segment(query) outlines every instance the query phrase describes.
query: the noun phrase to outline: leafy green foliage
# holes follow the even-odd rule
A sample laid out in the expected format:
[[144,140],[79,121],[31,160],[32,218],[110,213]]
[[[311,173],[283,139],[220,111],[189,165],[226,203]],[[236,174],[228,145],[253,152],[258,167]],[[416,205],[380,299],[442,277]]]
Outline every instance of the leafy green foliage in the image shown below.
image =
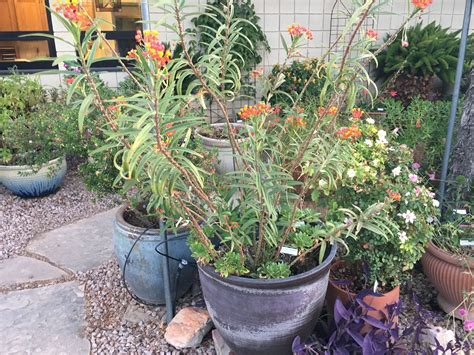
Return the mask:
[[300,61],[296,60],[282,70],[279,64],[275,66],[272,71],[272,76],[279,75],[281,72],[285,77],[285,81],[279,88],[280,94],[276,94],[271,101],[273,104],[278,103],[284,105],[291,106],[295,100],[297,100],[300,92],[302,92],[304,86],[309,82],[308,86],[301,100],[304,102],[319,97],[324,83],[323,77],[324,73],[319,59],[315,58],[310,58]]
[[291,271],[288,265],[288,264],[280,262],[268,262],[264,264],[257,270],[260,278],[267,278],[272,279],[285,278],[290,276],[291,275]]
[[[46,96],[39,82],[29,77],[12,72],[11,75],[0,77],[0,162],[4,164],[10,163],[15,159],[15,155],[25,153],[20,149],[24,147],[22,139],[29,141],[30,133],[25,137],[17,137],[12,129],[12,125],[17,118],[23,121],[16,124],[20,129],[25,122],[25,117],[36,111],[38,106],[46,101]],[[16,138],[20,141],[16,143]],[[25,134],[24,129],[21,133]]]
[[357,239],[348,239],[347,242],[350,252],[344,259],[353,267],[365,263],[370,271],[369,281],[372,285],[377,281],[380,285],[390,288],[400,283],[406,275],[405,271],[411,270],[423,254],[427,243],[432,238],[434,230],[434,221],[438,213],[439,202],[433,199],[434,194],[427,188],[417,170],[411,167],[412,152],[408,147],[390,142],[384,137],[388,137],[386,132],[377,128],[368,117],[368,122],[358,124],[362,135],[349,143],[353,158],[346,167],[344,187],[337,189],[329,205],[329,213],[338,215],[341,207],[349,208],[354,205],[363,210],[378,202],[384,202],[385,206],[371,226],[366,226],[359,234]]
[[[460,31],[451,32],[449,28],[443,28],[439,25],[433,22],[425,26],[421,22],[416,25],[406,30],[406,37],[409,43],[407,47],[402,46],[403,32],[399,33],[396,40],[385,50],[380,53],[377,57],[379,64],[379,76],[386,80],[395,73],[400,70],[405,73],[421,77],[432,76],[436,76],[442,80],[445,84],[453,84],[454,80],[460,43],[459,35]],[[472,36],[470,46],[466,52],[466,69],[470,67],[472,59]]]
[[[240,0],[238,1],[233,1],[233,19],[241,19],[245,20],[239,27],[240,37],[235,44],[235,55],[237,58],[237,65],[241,68],[243,72],[249,72],[263,60],[257,49],[271,50],[270,49],[266,36],[259,24],[260,19],[255,12],[255,7],[252,0]],[[227,2],[226,0],[213,0],[208,2],[204,13],[192,19],[192,23],[195,25],[198,38],[198,42],[190,42],[198,56],[206,55],[207,49],[215,38],[214,29],[218,28],[225,20],[224,10]]]
[[[422,170],[426,172],[439,172],[444,151],[444,145],[446,133],[451,106],[451,102],[447,101],[429,101],[416,98],[405,108],[400,101],[393,99],[385,99],[382,103],[386,114],[380,121],[380,125],[386,130],[390,132],[397,131],[397,141],[401,144],[405,144],[414,150],[413,160],[421,165]],[[458,114],[461,114],[462,103],[459,107]]]

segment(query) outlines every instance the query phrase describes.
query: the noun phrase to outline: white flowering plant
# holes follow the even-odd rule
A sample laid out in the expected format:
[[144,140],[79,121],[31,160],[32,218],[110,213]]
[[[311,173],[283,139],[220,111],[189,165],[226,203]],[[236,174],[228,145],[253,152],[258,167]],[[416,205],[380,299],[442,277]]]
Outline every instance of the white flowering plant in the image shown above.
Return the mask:
[[419,165],[411,162],[412,152],[407,146],[389,142],[390,134],[377,128],[375,121],[370,118],[352,118],[351,126],[340,129],[338,134],[352,152],[353,159],[347,166],[344,179],[344,187],[333,192],[328,214],[337,213],[337,208],[353,206],[363,209],[372,203],[385,202],[385,207],[380,213],[385,222],[386,233],[382,234],[363,229],[358,238],[347,240],[350,252],[345,258],[347,263],[358,265],[365,263],[369,271],[369,282],[373,285],[376,281],[387,290],[398,285],[421,257],[434,232],[434,222],[438,213],[439,203],[418,173]]

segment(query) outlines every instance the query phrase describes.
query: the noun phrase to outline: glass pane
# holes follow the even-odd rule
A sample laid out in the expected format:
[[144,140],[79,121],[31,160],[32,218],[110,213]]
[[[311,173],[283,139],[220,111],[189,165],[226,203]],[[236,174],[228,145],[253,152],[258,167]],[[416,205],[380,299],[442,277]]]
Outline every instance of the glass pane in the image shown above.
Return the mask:
[[41,40],[39,41],[0,41],[0,62],[12,62],[16,61],[20,62],[22,61],[31,60],[43,57],[49,57],[49,51],[48,42],[45,40]]
[[134,31],[140,27],[136,22],[141,20],[141,8],[140,6],[141,0],[120,0],[122,1],[114,0],[86,0],[81,3],[82,5],[92,17],[104,19],[107,22],[101,25],[102,31]]
[[[136,43],[134,39],[109,40],[108,41],[114,49],[120,56],[125,57],[129,51],[135,47]],[[107,45],[103,44],[100,48],[96,49],[95,58],[108,57],[113,57],[113,52]]]
[[45,0],[0,0],[0,31],[48,31],[48,24],[45,5]]

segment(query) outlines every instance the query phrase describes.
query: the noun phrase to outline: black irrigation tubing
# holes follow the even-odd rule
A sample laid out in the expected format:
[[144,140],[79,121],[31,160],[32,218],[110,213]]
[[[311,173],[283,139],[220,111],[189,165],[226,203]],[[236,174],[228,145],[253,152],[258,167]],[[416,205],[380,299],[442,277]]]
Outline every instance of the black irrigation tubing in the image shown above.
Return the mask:
[[[157,306],[162,306],[162,304],[157,304],[146,301],[135,295],[129,288],[126,281],[126,269],[131,255],[136,245],[141,239],[145,233],[151,229],[156,228],[156,224],[152,226],[144,229],[142,233],[138,236],[132,245],[126,257],[123,268],[122,273],[122,281],[125,288],[128,294],[137,302],[144,305],[156,307]],[[179,259],[163,253],[158,250],[159,247],[166,242],[183,239],[187,238],[187,236],[179,236],[181,237],[176,237],[169,240],[162,241],[157,244],[154,250],[160,255],[179,262],[177,275],[175,282],[175,290],[174,301],[176,301],[179,282],[182,269],[187,266],[197,266],[197,263],[192,261],[188,261],[184,259]]]

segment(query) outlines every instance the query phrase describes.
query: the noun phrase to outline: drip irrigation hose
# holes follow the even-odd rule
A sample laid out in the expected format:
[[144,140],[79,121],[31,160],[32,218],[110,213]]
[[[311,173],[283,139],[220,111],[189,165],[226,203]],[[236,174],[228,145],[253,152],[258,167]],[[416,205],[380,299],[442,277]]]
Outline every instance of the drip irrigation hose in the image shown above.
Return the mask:
[[[145,229],[144,229],[142,233],[138,236],[132,245],[126,256],[122,272],[122,281],[125,288],[128,294],[138,303],[153,307],[162,306],[162,304],[157,304],[146,301],[135,295],[129,288],[126,281],[126,268],[133,250],[138,242],[140,241],[144,234],[150,230],[157,227],[154,225]],[[155,250],[158,254],[162,256],[170,259],[179,262],[178,266],[178,270],[175,281],[175,290],[174,301],[177,297],[177,293],[181,272],[184,267],[189,266],[196,266],[197,263],[183,259],[179,259],[166,254],[159,251],[158,248],[163,244],[170,241],[184,239],[188,236],[180,236],[169,240],[159,242],[155,248]]]

